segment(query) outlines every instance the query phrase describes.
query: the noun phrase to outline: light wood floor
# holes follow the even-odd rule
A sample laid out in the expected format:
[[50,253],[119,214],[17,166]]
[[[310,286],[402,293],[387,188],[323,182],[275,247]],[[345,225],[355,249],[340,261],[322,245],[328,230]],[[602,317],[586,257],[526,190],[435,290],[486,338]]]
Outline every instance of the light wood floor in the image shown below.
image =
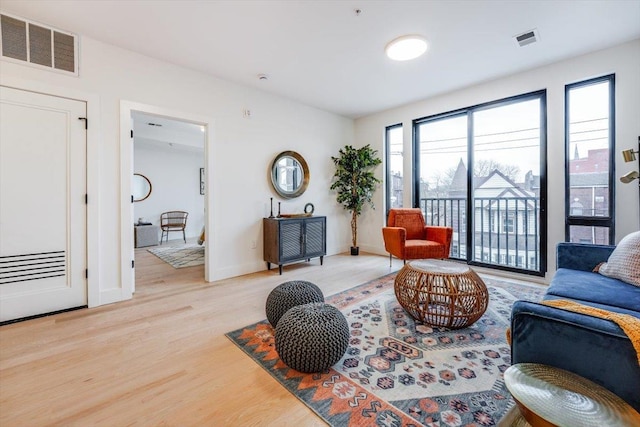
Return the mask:
[[264,319],[264,303],[269,292],[281,282],[295,279],[308,280],[318,285],[327,296],[399,269],[403,262],[395,260],[391,270],[387,257],[363,254],[358,257],[343,255],[325,257],[324,266],[319,266],[319,260],[286,266],[281,277],[275,269],[212,283],[203,281],[203,267],[174,269],[143,249],[136,251],[136,294],[132,300],[91,309],[85,309],[0,327],[0,426],[175,426],[325,426],[324,422],[225,337],[224,333]]

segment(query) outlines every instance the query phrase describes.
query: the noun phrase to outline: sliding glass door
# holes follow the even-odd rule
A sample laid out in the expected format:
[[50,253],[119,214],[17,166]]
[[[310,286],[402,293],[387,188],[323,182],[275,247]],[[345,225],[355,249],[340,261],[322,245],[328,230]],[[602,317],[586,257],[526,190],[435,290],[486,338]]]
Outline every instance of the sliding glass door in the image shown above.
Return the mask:
[[448,226],[454,228],[450,258],[467,259],[466,225],[468,189],[467,176],[468,152],[469,147],[467,125],[468,120],[466,114],[455,114],[450,116],[425,121],[416,126],[417,153],[414,158],[419,159],[419,177],[414,194],[419,195],[417,204],[423,211],[427,225]]
[[473,183],[473,203],[475,224],[473,238],[473,261],[527,270],[538,271],[540,261],[540,231],[541,119],[541,99],[535,98],[494,106],[474,112],[473,147],[474,170]]
[[543,214],[546,190],[544,182],[546,120],[545,115],[545,92],[541,91],[414,121],[417,180],[415,205],[423,209],[427,224],[452,226],[455,232],[450,256],[476,264],[542,275],[546,269],[544,253],[546,229],[546,220]]

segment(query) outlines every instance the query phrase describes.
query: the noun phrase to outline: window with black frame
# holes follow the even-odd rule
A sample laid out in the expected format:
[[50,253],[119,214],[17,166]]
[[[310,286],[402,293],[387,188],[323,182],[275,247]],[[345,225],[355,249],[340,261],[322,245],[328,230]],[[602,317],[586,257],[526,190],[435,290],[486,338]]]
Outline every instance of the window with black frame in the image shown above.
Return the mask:
[[566,184],[566,216],[565,239],[569,242],[601,244],[609,244],[614,241],[614,167],[615,79],[614,74],[571,84],[565,86],[565,106]]
[[450,257],[464,260],[469,263],[500,269],[540,275],[546,271],[546,219],[544,205],[546,198],[546,179],[544,175],[546,158],[546,90],[530,93],[420,119],[414,121],[414,159],[416,172],[413,204],[423,210],[427,224],[450,226],[454,231]]
[[402,124],[398,124],[391,126],[387,126],[385,134],[386,159],[385,166],[386,204],[385,208],[388,216],[389,209],[403,207],[404,186],[403,183],[404,175],[403,136],[403,129]]

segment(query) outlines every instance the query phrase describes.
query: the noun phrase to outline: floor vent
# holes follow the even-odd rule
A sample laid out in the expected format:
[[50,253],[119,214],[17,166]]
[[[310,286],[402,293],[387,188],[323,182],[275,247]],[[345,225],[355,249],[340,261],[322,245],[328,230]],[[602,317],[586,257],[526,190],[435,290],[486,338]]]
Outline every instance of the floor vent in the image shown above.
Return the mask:
[[540,39],[537,29],[533,29],[524,33],[514,36],[514,39],[519,46],[522,47],[529,45],[536,42]]
[[78,39],[77,35],[40,24],[12,16],[0,14],[0,50],[3,58],[53,70],[78,76],[78,60],[77,55]]

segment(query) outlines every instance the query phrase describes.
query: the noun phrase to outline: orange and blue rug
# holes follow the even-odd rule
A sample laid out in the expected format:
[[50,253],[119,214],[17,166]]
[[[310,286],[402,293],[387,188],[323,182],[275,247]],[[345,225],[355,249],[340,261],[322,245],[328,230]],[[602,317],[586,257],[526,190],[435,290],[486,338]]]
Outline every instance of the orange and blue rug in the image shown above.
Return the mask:
[[266,320],[226,334],[239,347],[273,376],[280,383],[332,426],[451,426],[495,426],[512,405],[513,401],[503,382],[503,372],[511,365],[510,350],[504,333],[509,324],[511,305],[518,299],[537,301],[542,299],[544,287],[520,285],[499,280],[485,279],[490,296],[489,306],[483,317],[470,327],[454,330],[434,327],[414,321],[397,302],[393,289],[394,273],[326,298],[326,302],[339,308],[348,321],[350,329],[349,347],[341,360],[325,373],[305,374],[289,368],[279,358],[274,345],[274,330]]

